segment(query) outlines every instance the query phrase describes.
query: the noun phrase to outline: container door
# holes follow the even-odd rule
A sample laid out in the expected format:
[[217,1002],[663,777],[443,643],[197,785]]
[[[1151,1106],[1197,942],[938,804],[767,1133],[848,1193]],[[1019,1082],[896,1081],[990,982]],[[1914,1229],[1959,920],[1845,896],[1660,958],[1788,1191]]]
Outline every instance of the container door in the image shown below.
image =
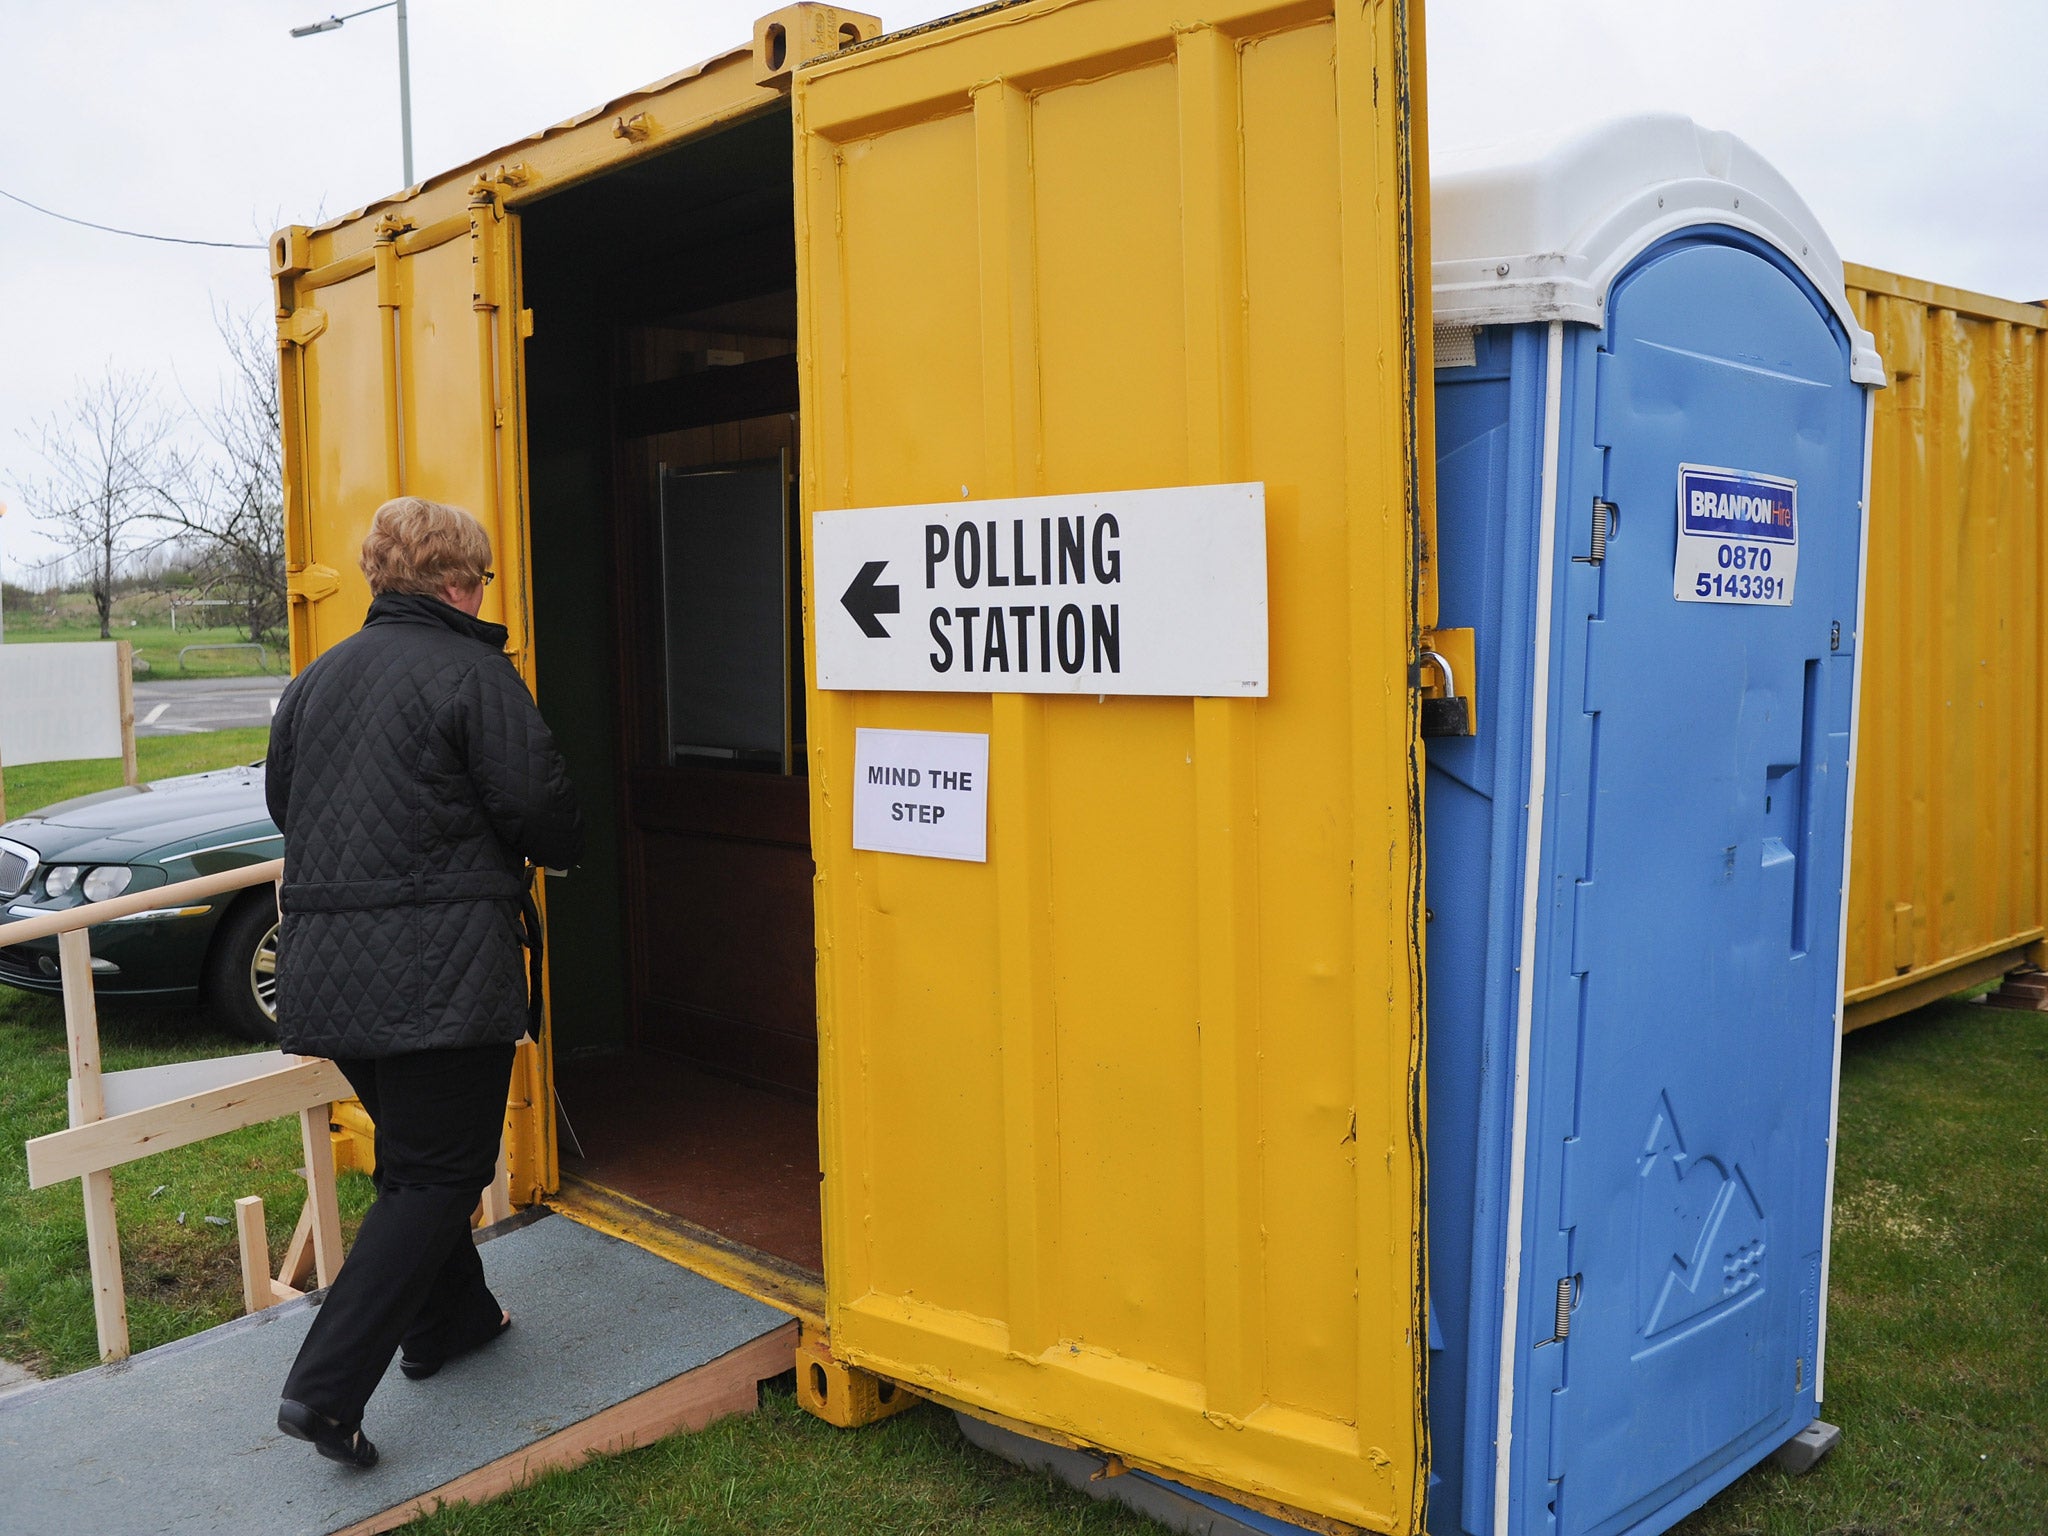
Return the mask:
[[[1570,543],[1561,739],[1547,1011],[1536,1045],[1531,1227],[1526,1296],[1519,1440],[1531,1436],[1517,1530],[1616,1532],[1688,1495],[1697,1500],[1813,1417],[1854,665],[1864,410],[1840,330],[1805,286],[1754,251],[1697,237],[1655,251],[1617,284],[1596,365],[1597,399],[1563,540]],[[1593,516],[1607,523],[1603,560],[1590,563]]]
[[[1408,674],[1416,626],[1415,335],[1412,202],[1421,139],[1419,17],[1400,3],[1217,3],[1194,17],[1166,0],[998,6],[798,72],[804,511],[1255,481],[1267,490],[1271,695],[1261,700],[811,692],[828,1312],[834,1353],[950,1402],[1089,1443],[1203,1485],[1392,1532],[1417,1526],[1422,1488],[1418,759]],[[861,726],[989,736],[986,863],[852,850],[854,732]],[[810,613],[844,594],[810,590]]]
[[[492,534],[496,579],[485,593],[482,617],[508,626],[510,655],[531,687],[533,680],[524,478],[516,219],[499,207],[494,186],[480,179],[465,212],[421,227],[401,209],[384,216],[366,248],[315,267],[309,264],[310,231],[289,227],[271,240],[280,345],[287,568],[294,671],[360,628],[371,598],[355,557],[373,511],[391,496],[412,494],[459,505],[474,513]],[[552,1117],[534,1109],[549,1102],[545,1055],[522,1044],[507,1129],[514,1199],[527,1204],[553,1183]]]

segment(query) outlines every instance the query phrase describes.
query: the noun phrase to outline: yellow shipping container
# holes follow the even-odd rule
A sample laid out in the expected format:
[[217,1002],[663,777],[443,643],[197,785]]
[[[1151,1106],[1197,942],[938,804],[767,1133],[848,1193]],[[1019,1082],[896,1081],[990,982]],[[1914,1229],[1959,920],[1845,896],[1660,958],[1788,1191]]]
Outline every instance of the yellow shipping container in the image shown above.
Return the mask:
[[1891,386],[1875,394],[1862,698],[1845,983],[1845,1028],[1876,1022],[2026,964],[2042,964],[2048,921],[2048,859],[2044,859],[2044,798],[2048,798],[2048,634],[2039,597],[2048,587],[2048,311],[1852,265],[1845,270],[1851,303],[1891,370]]
[[[803,1389],[828,1414],[848,1363],[975,1413],[1086,1442],[1242,1500],[1390,1533],[1420,1528],[1424,1457],[1420,770],[1414,657],[1433,608],[1424,517],[1430,374],[1413,255],[1424,247],[1420,10],[1402,0],[1219,0],[1194,21],[1167,0],[1025,0],[872,43],[874,18],[818,5],[775,13],[742,49],[324,227],[283,230],[273,244],[284,377],[294,661],[302,666],[358,627],[368,600],[352,556],[374,506],[403,491],[470,506],[495,533],[498,579],[485,598],[570,756],[595,832],[590,861],[549,885],[549,1025],[516,1076],[510,1142],[515,1198],[554,1201],[828,1327],[831,1356]],[[1248,482],[1264,484],[1271,696],[1243,698],[823,691],[817,685],[812,581],[810,519],[848,508]],[[851,807],[857,731],[879,727],[987,735],[987,862],[855,851]]]

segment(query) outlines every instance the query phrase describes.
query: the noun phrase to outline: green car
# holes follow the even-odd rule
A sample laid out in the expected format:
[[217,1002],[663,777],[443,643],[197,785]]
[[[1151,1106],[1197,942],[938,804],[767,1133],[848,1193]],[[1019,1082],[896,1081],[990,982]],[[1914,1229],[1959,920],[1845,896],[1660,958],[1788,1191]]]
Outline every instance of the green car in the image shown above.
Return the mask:
[[[256,764],[127,787],[61,802],[0,826],[0,984],[53,994],[61,991],[55,938],[7,944],[7,928],[14,920],[68,909],[282,856],[282,839],[265,806],[263,764]],[[274,887],[267,883],[207,900],[158,908],[106,922],[89,930],[96,995],[174,1001],[202,998],[219,1023],[253,1040],[277,1038],[274,1000],[277,916]]]

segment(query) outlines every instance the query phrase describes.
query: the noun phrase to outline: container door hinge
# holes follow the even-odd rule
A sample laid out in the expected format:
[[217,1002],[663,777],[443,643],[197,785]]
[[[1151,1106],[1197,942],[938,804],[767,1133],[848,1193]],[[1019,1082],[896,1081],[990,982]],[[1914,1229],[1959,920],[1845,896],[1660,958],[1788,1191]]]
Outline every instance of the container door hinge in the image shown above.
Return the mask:
[[526,186],[534,177],[526,162],[497,162],[472,178],[467,189],[473,207],[484,201],[499,198],[505,192]]
[[1575,563],[1585,563],[1598,566],[1603,564],[1609,539],[1618,531],[1619,513],[1618,504],[1596,496],[1593,500],[1591,527],[1590,553],[1572,557]]
[[303,347],[319,336],[327,326],[327,312],[315,307],[302,306],[294,309],[278,322],[278,333],[282,343]]
[[1418,660],[1411,669],[1411,685],[1425,690],[1421,701],[1420,734],[1424,737],[1469,737],[1476,734],[1475,632],[1470,628],[1423,631]]
[[287,590],[289,599],[309,603],[321,601],[338,591],[340,584],[339,572],[325,564],[311,563],[287,568]]
[[1906,902],[1894,902],[1891,907],[1894,969],[1901,976],[1913,969],[1916,948],[1915,937],[1914,904]]

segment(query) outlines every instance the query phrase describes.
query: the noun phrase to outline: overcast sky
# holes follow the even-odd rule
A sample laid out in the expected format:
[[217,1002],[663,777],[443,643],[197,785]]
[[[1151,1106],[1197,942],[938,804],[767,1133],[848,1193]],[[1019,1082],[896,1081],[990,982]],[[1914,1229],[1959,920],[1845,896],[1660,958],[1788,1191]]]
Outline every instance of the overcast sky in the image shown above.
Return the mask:
[[[2016,299],[2048,299],[2048,110],[2039,67],[2048,35],[2048,0],[1452,0],[1429,0],[1431,141],[1440,152],[1648,109],[1676,110],[1743,135],[1792,180],[1847,258]],[[75,216],[153,233],[258,244],[274,226],[347,212],[401,183],[392,13],[364,15],[337,32],[292,41],[288,28],[328,15],[332,0],[0,0],[0,190]],[[213,397],[221,363],[211,315],[217,306],[268,315],[265,253],[152,244],[71,227],[0,200],[0,500],[0,567],[12,578],[47,551],[13,487],[38,473],[38,457],[22,435],[111,362],[204,404]],[[410,0],[415,169],[421,179],[745,40],[767,0]],[[925,20],[960,5],[907,0],[881,10],[891,28]]]

